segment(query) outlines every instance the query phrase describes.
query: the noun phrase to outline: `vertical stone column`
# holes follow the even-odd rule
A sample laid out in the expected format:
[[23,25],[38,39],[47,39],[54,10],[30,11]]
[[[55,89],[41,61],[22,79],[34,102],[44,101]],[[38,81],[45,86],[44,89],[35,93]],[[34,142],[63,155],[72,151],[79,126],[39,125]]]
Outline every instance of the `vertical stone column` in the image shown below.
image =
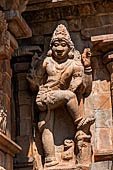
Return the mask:
[[11,96],[11,82],[12,72],[10,66],[10,62],[11,54],[13,51],[11,44],[10,34],[7,30],[7,24],[5,18],[5,16],[1,10],[0,13],[0,169],[4,169],[9,170],[7,169],[13,170],[13,158],[15,154],[21,150],[21,148],[11,140],[11,110],[10,106]]
[[17,160],[16,168],[18,163],[18,167],[25,164],[27,169],[27,166],[32,166],[33,161],[32,156],[32,122],[32,106],[33,102],[32,101],[32,97],[29,91],[28,90],[28,83],[26,77],[26,73],[29,68],[29,63],[24,63],[20,62],[22,63],[15,63],[14,66],[14,78],[16,82],[15,89],[16,107],[16,118],[17,122],[16,127],[16,135],[17,133],[16,139],[19,145],[23,148],[22,152],[18,155],[17,156]]
[[[109,71],[110,75],[110,84],[111,96],[112,110],[112,121],[113,119],[113,51],[112,51],[108,53],[103,57],[103,62],[106,66],[108,71]],[[113,126],[112,129],[112,135],[111,133],[112,139],[112,145],[113,143]]]
[[110,74],[110,82],[111,94],[112,108],[112,113],[113,111],[113,51],[108,53],[103,57],[103,62],[106,66]]
[[38,52],[40,48],[37,46],[23,46],[16,50],[13,56],[12,64],[13,68],[13,82],[14,80],[13,87],[15,103],[15,107],[16,127],[16,138],[17,142],[22,148],[23,149],[21,153],[17,154],[16,158],[15,159],[15,169],[27,170],[35,168],[36,166],[40,167],[39,162],[41,162],[37,150],[41,148],[41,143],[38,149],[35,143],[35,139],[39,141],[40,140],[39,137],[35,138],[37,135],[35,132],[34,126],[35,126],[34,120],[34,116],[35,112],[34,105],[35,100],[33,95],[31,91],[30,92],[29,84],[26,78],[29,70],[32,57],[37,50]]
[[[112,160],[113,154],[112,134],[112,108],[113,104],[112,102],[111,95],[109,87],[110,82],[109,81],[109,76],[107,72],[105,71],[105,67],[101,65],[100,69],[96,69],[96,71],[94,74],[96,82],[94,82],[95,86],[96,97],[93,105],[97,107],[94,108],[95,118],[96,116],[95,133],[95,145],[94,160],[97,161],[103,161]],[[111,53],[107,53],[103,58],[102,62],[106,65],[107,68],[110,73],[110,79],[111,81],[112,65],[112,60]],[[98,72],[100,72],[101,77],[98,76]],[[97,81],[98,80],[98,77],[100,82]],[[98,60],[100,60],[99,58]],[[101,85],[100,83],[101,81]]]
[[13,88],[14,94],[16,113],[16,138],[17,142],[23,149],[21,153],[17,154],[16,158],[15,159],[15,170],[19,168],[20,169],[26,169],[26,170],[30,168],[31,170],[33,167],[33,160],[34,162],[33,155],[33,136],[32,132],[33,128],[33,114],[32,110],[33,104],[32,93],[30,93],[29,88],[28,82],[26,78],[27,73],[29,69],[30,64],[25,57],[25,54],[30,60],[30,57],[28,53],[24,50],[24,47],[20,47],[14,54],[14,61],[12,61],[13,69],[13,78],[14,84]]
[[94,56],[92,59],[93,77],[93,81],[92,92],[88,99],[87,97],[86,103],[85,110],[90,113],[94,114],[96,119],[95,124],[95,125],[92,130],[93,138],[92,143],[93,145],[94,161],[100,161],[111,160],[113,155],[112,144],[112,104],[111,100],[110,83],[110,79],[109,74],[105,67],[105,65],[103,65],[103,58],[99,56]]

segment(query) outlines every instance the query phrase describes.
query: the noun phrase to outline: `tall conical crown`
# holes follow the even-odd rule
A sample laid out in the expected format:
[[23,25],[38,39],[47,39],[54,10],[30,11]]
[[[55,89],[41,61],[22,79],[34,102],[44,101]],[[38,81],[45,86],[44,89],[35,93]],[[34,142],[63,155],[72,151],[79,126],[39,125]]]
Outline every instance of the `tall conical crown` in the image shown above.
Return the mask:
[[62,24],[61,24],[59,25],[58,25],[54,32],[51,40],[51,44],[56,40],[61,39],[62,41],[62,39],[66,41],[69,45],[70,46],[74,46],[74,45],[69,34],[69,32],[68,32],[66,27]]

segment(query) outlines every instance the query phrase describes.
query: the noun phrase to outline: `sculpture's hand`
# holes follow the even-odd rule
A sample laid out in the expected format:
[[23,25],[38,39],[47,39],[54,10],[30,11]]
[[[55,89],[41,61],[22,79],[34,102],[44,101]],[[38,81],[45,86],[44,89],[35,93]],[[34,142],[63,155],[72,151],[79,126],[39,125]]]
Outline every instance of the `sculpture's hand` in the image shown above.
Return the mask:
[[82,58],[82,62],[84,67],[84,77],[83,82],[85,89],[84,96],[86,97],[91,93],[92,87],[92,75],[91,60],[91,52],[90,48],[85,48],[81,57]]
[[90,48],[85,48],[82,55],[82,62],[84,66],[85,67],[90,67],[91,65],[91,52]]

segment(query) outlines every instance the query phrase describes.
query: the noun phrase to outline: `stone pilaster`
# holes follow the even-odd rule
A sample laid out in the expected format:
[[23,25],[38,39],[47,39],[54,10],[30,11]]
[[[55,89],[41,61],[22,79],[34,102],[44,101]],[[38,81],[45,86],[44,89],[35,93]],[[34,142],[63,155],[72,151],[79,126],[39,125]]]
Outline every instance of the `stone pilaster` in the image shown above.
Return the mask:
[[[104,103],[104,108],[102,105],[101,110],[95,109],[96,123],[96,145],[94,153],[94,160],[97,161],[109,161],[113,159],[113,143],[112,136],[113,130],[112,126],[113,110],[111,108],[113,108],[113,52],[108,52],[103,58],[103,62],[106,66],[108,71],[109,71],[110,75],[110,87],[112,87],[108,90],[111,90],[111,102],[110,99],[110,95],[109,97],[106,101],[106,104],[109,100],[109,104],[107,104],[107,107],[110,109],[106,109],[105,105]],[[92,170],[95,166],[100,167],[100,163],[98,166],[95,164],[96,165],[92,165]],[[108,95],[108,92],[106,92],[106,95]],[[111,110],[111,112],[109,111],[109,110]],[[111,107],[110,106],[111,104]]]
[[[11,53],[13,52],[13,42],[12,37],[8,31],[7,30],[7,22],[6,22],[4,13],[1,10],[0,12],[0,169],[4,169],[9,170],[7,169],[13,170],[13,159],[14,155],[20,151],[22,149],[16,143],[11,140],[11,110],[10,106],[11,96],[11,82],[12,72],[10,66]],[[11,44],[12,42],[12,46]],[[16,46],[15,47],[16,49]]]
[[106,66],[110,74],[110,81],[111,93],[112,107],[112,112],[113,110],[113,51],[112,51],[108,53],[103,57],[103,62]]

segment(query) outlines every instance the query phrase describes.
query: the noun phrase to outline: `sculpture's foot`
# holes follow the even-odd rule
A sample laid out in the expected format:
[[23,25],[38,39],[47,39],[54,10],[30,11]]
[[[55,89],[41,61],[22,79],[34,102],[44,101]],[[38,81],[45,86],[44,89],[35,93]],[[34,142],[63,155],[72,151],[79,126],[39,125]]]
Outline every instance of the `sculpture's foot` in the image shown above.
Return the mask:
[[79,130],[85,128],[89,126],[89,127],[95,122],[95,118],[93,117],[89,117],[83,118],[81,117],[75,121],[75,124],[77,124],[77,130]]
[[49,167],[57,165],[59,163],[57,159],[54,157],[50,157],[52,158],[45,158],[45,167]]
[[52,162],[45,163],[45,167],[49,167],[57,165],[59,163],[56,159],[56,161],[52,161]]

